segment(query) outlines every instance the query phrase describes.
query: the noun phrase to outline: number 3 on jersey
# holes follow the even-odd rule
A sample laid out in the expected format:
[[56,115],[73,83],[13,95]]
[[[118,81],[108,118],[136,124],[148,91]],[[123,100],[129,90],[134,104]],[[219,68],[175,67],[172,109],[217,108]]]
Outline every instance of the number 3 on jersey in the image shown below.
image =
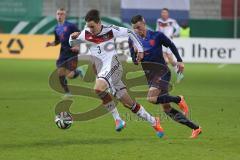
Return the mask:
[[98,50],[98,52],[96,53],[101,54],[101,51],[100,46],[97,46]]

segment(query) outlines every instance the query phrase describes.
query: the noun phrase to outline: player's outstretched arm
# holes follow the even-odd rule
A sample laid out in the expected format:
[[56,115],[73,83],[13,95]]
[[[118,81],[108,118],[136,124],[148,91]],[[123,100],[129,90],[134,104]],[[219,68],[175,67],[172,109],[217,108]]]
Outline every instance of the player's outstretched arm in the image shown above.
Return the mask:
[[54,42],[47,42],[45,46],[48,47],[52,46],[56,46],[61,42],[52,41]]
[[160,39],[161,45],[162,43],[165,47],[169,47],[176,58],[177,59],[179,71],[177,71],[182,73],[184,69],[184,64],[182,59],[177,49],[177,48],[173,42],[167,37],[162,33],[159,33],[158,38]]
[[53,42],[47,42],[45,46],[47,47],[54,46],[55,46],[55,43]]
[[162,33],[159,32],[158,37],[160,40],[161,45],[164,45],[165,47],[169,47],[173,53],[176,58],[178,62],[182,62],[182,59],[174,43],[166,36]]
[[56,39],[52,42],[47,42],[45,46],[47,47],[54,46],[58,45],[60,42],[60,41],[56,33],[57,32],[54,32],[55,38]]

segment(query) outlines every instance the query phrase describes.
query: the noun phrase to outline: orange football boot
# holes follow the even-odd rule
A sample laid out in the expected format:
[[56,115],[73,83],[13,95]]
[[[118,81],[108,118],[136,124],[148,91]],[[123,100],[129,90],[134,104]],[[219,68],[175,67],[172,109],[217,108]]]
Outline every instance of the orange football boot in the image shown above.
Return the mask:
[[192,136],[191,134],[190,138],[197,138],[199,134],[200,135],[202,132],[202,130],[200,126],[198,129],[193,129],[192,132]]
[[164,136],[164,131],[160,124],[160,120],[159,117],[155,117],[156,121],[156,124],[152,127],[154,128],[156,132],[158,137],[161,138]]
[[185,116],[187,116],[189,111],[188,106],[186,102],[187,101],[185,101],[183,96],[178,96],[182,99],[181,100],[178,104],[179,107],[182,111]]

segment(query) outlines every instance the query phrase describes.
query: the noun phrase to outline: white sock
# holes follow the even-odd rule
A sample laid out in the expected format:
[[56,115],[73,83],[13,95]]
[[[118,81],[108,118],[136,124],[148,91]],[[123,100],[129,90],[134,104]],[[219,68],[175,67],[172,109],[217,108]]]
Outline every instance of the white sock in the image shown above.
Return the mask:
[[121,118],[115,105],[114,101],[111,101],[106,104],[104,104],[104,105],[109,112],[111,112],[113,117],[115,121],[117,120],[121,120]]
[[152,126],[155,125],[156,122],[155,117],[151,116],[144,108],[142,105],[139,110],[136,114],[140,117],[149,122]]

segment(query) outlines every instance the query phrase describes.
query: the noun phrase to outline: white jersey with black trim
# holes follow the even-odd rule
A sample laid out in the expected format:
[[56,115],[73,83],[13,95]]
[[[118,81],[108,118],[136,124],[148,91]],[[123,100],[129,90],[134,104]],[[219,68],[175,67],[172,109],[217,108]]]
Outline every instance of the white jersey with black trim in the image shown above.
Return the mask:
[[176,21],[177,20],[171,19],[173,18],[169,18],[166,20],[162,20],[164,19],[161,18],[157,19],[156,31],[163,32],[167,37],[172,39],[174,37],[179,36],[180,31],[180,27]]
[[116,61],[116,57],[117,53],[115,46],[115,38],[120,37],[129,37],[133,42],[135,46],[138,50],[139,52],[143,52],[143,47],[141,43],[137,37],[134,32],[126,28],[112,25],[108,26],[102,25],[102,29],[100,33],[98,35],[94,35],[90,32],[89,28],[85,28],[81,33],[76,39],[72,39],[70,36],[69,42],[71,46],[84,42],[86,42],[88,47],[89,47],[90,53],[94,60],[93,64],[94,63],[96,67],[98,76],[102,76],[103,71],[105,75],[107,72],[111,72],[113,61]]

